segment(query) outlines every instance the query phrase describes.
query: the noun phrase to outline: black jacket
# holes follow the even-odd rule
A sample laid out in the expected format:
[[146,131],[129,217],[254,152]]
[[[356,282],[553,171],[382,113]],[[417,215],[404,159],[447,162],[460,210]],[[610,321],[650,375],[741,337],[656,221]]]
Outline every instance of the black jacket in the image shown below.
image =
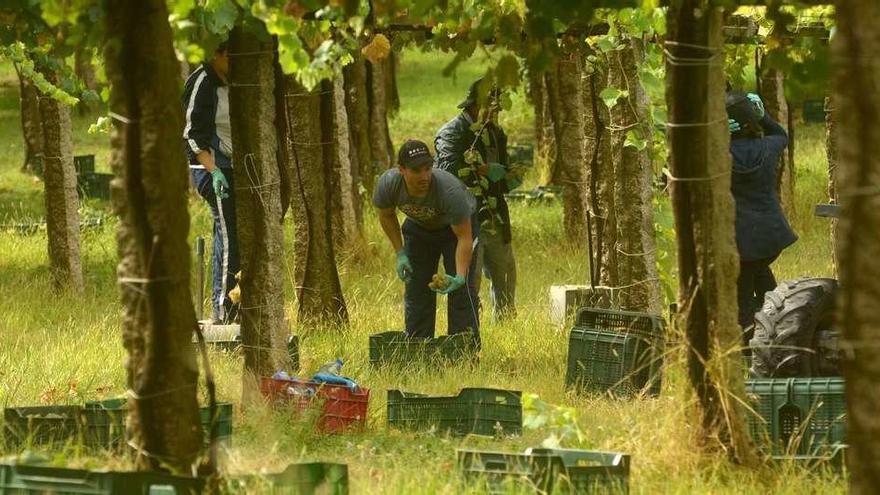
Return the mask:
[[[471,120],[463,112],[442,126],[434,139],[435,153],[435,167],[445,170],[460,178],[458,171],[464,166],[464,154],[477,138],[475,132],[471,130]],[[489,196],[496,198],[496,210],[501,217],[501,223],[499,230],[505,243],[511,242],[511,235],[509,209],[504,194],[508,192],[508,186],[505,180],[490,184]],[[498,152],[498,163],[509,168],[509,161],[506,135],[500,127],[490,123],[484,132],[488,135]],[[475,147],[484,161],[487,161],[487,147],[481,139],[476,142]],[[463,180],[468,187],[477,187],[473,175]],[[482,222],[489,220],[487,213],[481,213],[479,219]],[[483,198],[478,198],[478,212],[483,205]]]
[[788,143],[788,136],[783,128],[767,116],[760,121],[765,134],[763,138],[731,140],[730,151],[733,159],[731,189],[736,203],[736,218],[735,223],[737,247],[742,260],[758,260],[777,256],[782,250],[795,242],[797,238],[785,217],[776,190],[777,166],[781,155]]
[[214,153],[215,164],[222,168],[231,167],[231,157],[226,156],[221,150],[220,139],[217,134],[215,122],[218,104],[217,88],[225,85],[212,67],[207,63],[203,63],[194,71],[190,74],[185,83],[182,99],[182,103],[185,115],[185,126],[183,135],[184,145],[190,166],[200,166],[195,156],[199,151],[208,150]]

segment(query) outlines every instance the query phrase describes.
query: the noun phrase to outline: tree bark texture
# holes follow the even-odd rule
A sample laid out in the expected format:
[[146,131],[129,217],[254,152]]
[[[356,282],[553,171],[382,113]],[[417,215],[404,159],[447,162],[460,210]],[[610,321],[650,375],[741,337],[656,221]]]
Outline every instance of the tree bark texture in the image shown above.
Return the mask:
[[[785,97],[784,88],[785,77],[783,72],[777,69],[768,69],[761,72],[761,96],[765,105],[765,111],[777,122],[790,132],[789,123],[789,106]],[[794,164],[791,160],[791,156],[787,153],[782,153],[777,169],[777,191],[784,209],[788,216],[793,216],[795,207],[795,177]]]
[[[369,172],[371,179],[365,183],[374,184],[376,177],[387,169],[391,167],[394,162],[388,122],[389,105],[387,91],[387,73],[390,60],[386,58],[374,64],[366,61],[369,114],[369,129],[371,156],[372,163]],[[372,194],[372,188],[368,191]]]
[[[93,91],[98,91],[99,86],[92,57],[92,53],[91,49],[81,45],[75,52],[74,57],[74,68],[76,76],[81,80],[86,88]],[[78,106],[81,113],[87,113],[93,110],[98,106],[94,103],[87,103],[81,102]]]
[[547,124],[550,126],[548,130],[552,135],[552,140],[553,146],[546,151],[553,154],[548,155],[548,175],[547,180],[548,184],[557,186],[561,185],[560,178],[560,165],[557,160],[559,155],[557,145],[556,122],[560,117],[561,107],[562,103],[560,99],[558,64],[555,58],[547,70],[543,75],[543,81],[546,100],[545,105]]
[[547,92],[547,87],[544,75],[529,72],[529,98],[534,108],[535,122],[534,120],[535,130],[534,161],[533,166],[539,170],[548,171],[545,178],[548,182],[555,158],[555,138],[552,119],[549,108],[549,98]]
[[16,66],[20,87],[20,112],[21,124],[25,147],[25,156],[21,172],[35,172],[35,162],[43,160],[43,143],[42,126],[40,118],[39,91],[30,80],[23,76]]
[[741,358],[737,350],[741,345],[741,332],[737,324],[736,287],[738,260],[734,239],[734,204],[730,189],[729,137],[724,102],[724,58],[722,30],[722,11],[705,0],[683,0],[670,6],[667,15],[668,32],[666,45],[671,55],[667,59],[666,96],[670,120],[668,135],[670,153],[671,193],[677,237],[679,276],[679,321],[687,340],[688,380],[695,394],[700,424],[699,436],[703,447],[720,447],[738,462],[751,463],[753,459],[742,411],[737,398],[744,396]]
[[[354,61],[344,68],[344,78],[346,94],[346,105],[352,143],[351,148],[353,157],[352,168],[353,172],[358,174],[352,178],[354,186],[359,191],[359,186],[362,182],[367,191],[372,191],[375,180],[375,174],[373,170],[370,134],[370,108],[368,100],[367,74],[366,61],[358,50],[354,55]],[[358,224],[362,225],[362,211],[358,211]]]
[[574,45],[574,40],[565,39],[556,65],[558,86],[549,90],[554,93],[550,100],[556,103],[557,108],[554,112],[554,125],[557,147],[557,155],[556,160],[559,180],[563,188],[564,225],[567,238],[571,241],[582,242],[586,239],[587,230],[586,226],[585,169],[586,160],[583,94],[582,78],[583,70],[582,52]]
[[848,455],[850,493],[857,495],[878,493],[880,489],[880,418],[877,413],[880,408],[880,347],[877,342],[880,330],[880,255],[880,197],[876,189],[880,181],[880,63],[876,56],[880,48],[880,32],[876,29],[880,18],[880,4],[871,0],[838,0],[836,4],[837,33],[832,41],[833,91],[838,160],[837,168],[838,192],[842,209],[839,225],[838,251],[841,289],[837,307],[837,320],[843,335],[843,369],[846,380]]
[[342,248],[360,237],[360,225],[359,221],[361,205],[356,180],[357,176],[356,163],[352,161],[351,139],[349,122],[345,102],[344,82],[342,78],[338,78],[327,84],[327,92],[322,97],[329,99],[328,105],[331,109],[332,132],[325,141],[333,141],[331,150],[333,157],[333,203],[332,212],[334,239],[336,248]]
[[166,469],[188,474],[203,445],[197,398],[198,371],[191,339],[197,323],[190,293],[189,218],[187,207],[189,181],[185,158],[180,144],[183,126],[179,80],[166,4],[163,0],[146,0],[139,2],[108,0],[105,4],[106,15],[104,57],[111,90],[110,109],[125,120],[115,119],[111,139],[114,174],[112,203],[120,221],[117,233],[119,259],[118,272],[123,310],[123,341],[128,354],[126,364],[130,394],[128,427],[131,440],[137,448],[136,463],[139,469],[154,470]]
[[273,41],[263,41],[242,26],[236,26],[229,37],[230,71],[229,107],[232,128],[236,210],[238,237],[241,260],[241,276],[239,282],[241,293],[240,313],[242,342],[244,349],[244,371],[243,402],[258,401],[257,380],[287,366],[286,339],[289,334],[284,315],[283,266],[283,228],[281,220],[281,177],[277,160],[277,150],[275,112],[276,107],[274,45]]
[[[45,201],[49,263],[54,288],[56,292],[71,290],[75,292],[83,292],[83,278],[80,257],[80,238],[76,174],[73,162],[73,149],[70,107],[46,95],[39,95],[39,120],[41,128],[44,171]],[[54,71],[45,70],[41,72],[47,80],[54,84],[58,84],[58,79]]]
[[323,320],[346,322],[348,317],[336,266],[334,243],[332,236],[332,194],[333,140],[325,141],[333,135],[332,100],[321,97],[322,88],[308,93],[292,76],[285,79],[288,95],[287,117],[290,124],[292,170],[295,236],[294,241],[295,263],[295,280],[299,305],[298,318],[300,322]]
[[627,134],[632,131],[641,138],[650,141],[652,131],[647,122],[647,96],[641,88],[638,75],[638,65],[644,62],[644,48],[639,40],[628,40],[625,47],[609,53],[608,86],[627,90],[628,96],[621,98],[615,106],[610,109],[610,124],[609,128],[613,173],[605,176],[606,187],[613,187],[614,204],[622,206],[616,211],[615,222],[616,233],[614,247],[617,290],[616,299],[621,308],[659,314],[661,310],[660,282],[656,264],[655,249],[652,180],[653,174],[652,163],[647,145],[641,150],[625,144]]
[[[837,133],[837,117],[834,105],[834,97],[830,96],[825,98],[826,120],[826,151],[828,163],[828,173],[829,179],[828,192],[829,202],[833,204],[838,204],[839,200],[837,190],[837,168],[838,160],[837,141],[836,137]],[[831,243],[832,249],[832,264],[833,276],[837,279],[839,268],[837,240],[838,223],[838,219],[829,217]]]
[[400,99],[397,82],[397,73],[399,69],[400,54],[392,49],[389,54],[387,59],[385,59],[386,66],[384,72],[386,80],[386,88],[385,92],[387,100],[388,112],[388,117],[395,117],[400,108]]

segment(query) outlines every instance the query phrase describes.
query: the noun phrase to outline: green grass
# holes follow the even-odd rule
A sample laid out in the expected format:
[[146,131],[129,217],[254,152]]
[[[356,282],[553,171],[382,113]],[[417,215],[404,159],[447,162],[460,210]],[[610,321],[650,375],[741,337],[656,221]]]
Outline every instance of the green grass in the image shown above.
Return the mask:
[[[352,324],[343,329],[294,326],[300,338],[303,374],[338,356],[347,359],[344,372],[372,390],[367,430],[360,434],[320,437],[282,413],[259,408],[244,411],[237,406],[233,444],[226,454],[226,467],[230,473],[280,469],[287,463],[302,460],[336,461],[349,464],[353,493],[461,493],[480,489],[464,487],[455,470],[455,447],[520,450],[562,431],[551,425],[526,430],[521,439],[457,438],[386,430],[385,423],[385,390],[393,388],[417,392],[450,394],[465,386],[500,387],[538,394],[544,402],[574,408],[583,439],[564,439],[564,446],[628,452],[632,455],[631,493],[638,494],[844,493],[846,485],[839,475],[823,470],[811,473],[789,463],[747,469],[730,465],[722,455],[704,456],[694,447],[696,422],[690,415],[680,353],[672,353],[661,398],[627,401],[575,395],[563,389],[567,331],[552,324],[548,316],[548,286],[560,283],[584,283],[587,279],[586,248],[565,242],[559,205],[513,206],[511,214],[519,269],[518,320],[500,326],[483,317],[483,354],[477,368],[462,366],[437,369],[371,369],[368,365],[368,335],[402,327],[402,287],[393,272],[393,255],[372,211],[366,211],[366,241],[341,254],[340,273]],[[85,295],[52,294],[46,258],[45,231],[28,237],[0,232],[0,402],[3,406],[73,402],[117,396],[125,393],[124,357],[120,329],[120,307],[115,281],[115,220],[85,233],[81,241],[86,283]],[[404,55],[399,78],[402,108],[391,128],[397,143],[407,135],[430,141],[434,131],[456,112],[455,106],[481,68],[478,60],[462,65],[455,80],[439,76],[447,56],[409,51]],[[798,213],[792,221],[802,240],[783,254],[776,266],[780,278],[831,273],[827,220],[812,218],[811,205],[822,200],[824,188],[824,134],[819,126],[799,128]],[[7,159],[0,164],[0,214],[11,221],[42,216],[41,186],[18,172],[22,156],[14,80],[0,80],[0,148]],[[211,353],[221,399],[240,403],[242,359],[221,353]],[[77,153],[96,153],[99,166],[106,167],[109,151],[106,137],[85,135],[90,118],[75,118]],[[70,448],[59,458],[75,465],[127,467],[129,460],[110,455],[91,457]],[[525,140],[531,131],[528,108],[520,99],[503,121],[512,135]],[[210,236],[210,215],[199,199],[191,199],[192,236]],[[286,311],[295,316],[292,282],[293,258],[287,255]],[[90,203],[87,211],[105,213],[106,204]],[[293,237],[289,219],[285,225],[288,249]],[[438,333],[445,333],[445,324],[438,323]]]

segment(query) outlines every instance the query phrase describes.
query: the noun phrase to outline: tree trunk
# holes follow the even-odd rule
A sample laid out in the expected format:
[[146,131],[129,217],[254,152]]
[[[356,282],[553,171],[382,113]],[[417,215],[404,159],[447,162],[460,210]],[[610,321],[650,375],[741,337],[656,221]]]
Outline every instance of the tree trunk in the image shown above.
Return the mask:
[[322,96],[331,100],[327,103],[331,109],[332,132],[325,141],[333,141],[331,150],[333,155],[334,164],[333,169],[333,226],[335,246],[339,248],[349,245],[360,237],[360,197],[355,180],[357,176],[356,163],[352,161],[350,127],[346,109],[344,83],[341,77],[329,83],[332,92]]
[[[82,81],[86,89],[94,91],[98,91],[99,87],[93,62],[91,49],[81,45],[75,52],[74,59],[74,68],[76,76]],[[94,110],[96,106],[95,103],[90,103],[80,102],[78,108],[81,114],[85,114]]]
[[670,6],[667,15],[667,65],[666,96],[670,120],[668,136],[670,153],[671,193],[677,236],[679,276],[679,324],[683,327],[688,347],[688,379],[695,394],[700,423],[699,438],[704,447],[711,447],[716,443],[736,461],[751,464],[753,458],[740,404],[736,398],[744,395],[741,358],[737,350],[741,345],[741,332],[737,324],[736,287],[738,260],[734,239],[734,205],[730,190],[729,136],[724,101],[722,9],[709,6],[708,0],[683,0]]
[[880,87],[877,83],[880,72],[880,61],[876,56],[880,48],[880,32],[876,28],[880,19],[880,4],[872,0],[839,0],[836,4],[837,32],[832,42],[834,108],[838,157],[837,176],[842,212],[839,224],[838,253],[840,265],[840,288],[837,316],[845,345],[843,368],[846,381],[848,456],[850,492],[855,495],[879,493],[880,489],[880,418],[877,414],[880,404],[880,351],[876,339],[880,332],[880,255],[880,198],[876,188],[880,181]]
[[536,169],[547,171],[547,176],[543,178],[548,181],[550,172],[553,168],[553,162],[555,158],[555,139],[552,120],[549,108],[549,97],[547,91],[547,87],[544,75],[529,72],[529,98],[534,108],[535,120],[535,132],[534,161],[533,165]]
[[25,156],[21,172],[36,172],[36,162],[44,160],[42,148],[43,144],[42,125],[40,119],[39,92],[30,80],[23,76],[16,66],[20,87],[20,112],[21,124],[25,147]]
[[558,102],[558,108],[555,112],[554,122],[557,148],[557,155],[556,159],[559,177],[563,190],[564,224],[566,236],[571,242],[583,242],[586,238],[585,178],[584,113],[582,89],[582,54],[571,39],[564,39],[562,51],[557,62],[558,87],[550,90],[559,95],[551,100]]
[[561,111],[562,103],[560,99],[558,63],[555,58],[543,76],[544,87],[546,91],[546,107],[548,124],[551,126],[550,130],[553,136],[553,148],[548,150],[553,154],[548,156],[548,171],[547,184],[552,185],[561,186],[560,177],[561,165],[557,162],[559,155],[557,136],[557,122],[561,117]]
[[324,87],[317,91],[308,92],[292,77],[287,77],[285,81],[287,88],[287,117],[290,124],[292,170],[295,235],[294,241],[295,263],[295,280],[299,305],[298,314],[300,323],[319,320],[346,322],[348,317],[335,262],[335,251],[332,237],[331,210],[331,183],[333,160],[333,140],[326,141],[324,136],[332,137],[332,106],[329,99],[322,99],[320,93],[331,89],[330,83],[324,83]]
[[397,83],[397,73],[399,69],[399,54],[392,49],[385,61],[385,68],[384,72],[386,79],[386,88],[385,92],[386,96],[388,109],[387,113],[389,117],[395,117],[400,108],[400,98]]
[[281,221],[281,178],[278,166],[275,115],[275,62],[273,58],[274,45],[273,41],[262,41],[245,27],[236,26],[229,37],[230,69],[229,107],[233,141],[233,158],[236,188],[235,199],[239,247],[241,255],[240,306],[242,344],[244,348],[244,363],[242,397],[246,404],[259,400],[257,380],[262,376],[269,376],[276,371],[287,367],[286,340],[289,334],[284,314],[283,269],[283,227]]
[[[622,205],[615,217],[616,241],[614,248],[616,259],[617,303],[621,308],[656,313],[661,312],[660,284],[655,253],[652,177],[652,164],[647,143],[652,139],[651,130],[646,120],[647,106],[647,97],[641,87],[638,77],[638,65],[644,63],[644,48],[640,40],[629,40],[626,47],[609,53],[609,86],[628,90],[628,96],[620,99],[610,111],[610,132],[613,173],[603,178],[614,187],[614,204]],[[626,136],[632,132],[640,139],[645,139],[645,146],[640,150],[635,146],[626,144]]]
[[[784,85],[785,77],[783,72],[777,69],[768,69],[761,72],[761,96],[764,102],[766,111],[771,117],[790,132],[789,107],[784,94]],[[777,169],[777,191],[786,214],[790,217],[794,216],[796,206],[794,194],[795,188],[795,178],[794,165],[788,153],[782,153]]]
[[[370,170],[374,177],[380,174],[394,163],[393,152],[390,143],[390,134],[388,124],[388,99],[386,93],[386,73],[390,61],[386,58],[374,64],[368,61],[366,62],[369,112],[369,133],[372,164]],[[373,183],[375,179],[370,179],[369,184]]]
[[[366,62],[361,54],[358,52],[354,54],[354,61],[344,68],[347,113],[349,120],[352,143],[351,149],[357,160],[352,160],[353,184],[360,197],[359,188],[361,182],[367,191],[372,192],[376,175],[372,165],[372,160],[370,134],[370,109],[368,101],[367,74]],[[357,211],[358,224],[362,226],[362,211]]]
[[[839,200],[837,190],[837,141],[836,137],[837,129],[837,117],[834,106],[834,98],[831,96],[825,98],[826,120],[826,149],[828,165],[828,175],[829,179],[828,190],[829,203],[838,204]],[[832,263],[833,277],[837,278],[839,268],[837,240],[838,222],[836,218],[829,218],[832,253]]]
[[[75,168],[73,162],[73,150],[70,107],[46,95],[39,97],[39,121],[42,126],[41,131],[44,169],[45,201],[49,262],[55,292],[70,290],[74,292],[83,292],[83,280],[80,256],[78,200]],[[53,71],[41,70],[45,78],[54,84],[58,83],[57,75]]]
[[108,0],[105,5],[106,20],[105,63],[111,89],[110,108],[117,116],[111,138],[113,168],[117,178],[113,182],[113,207],[120,220],[117,234],[119,258],[118,272],[123,310],[123,341],[128,354],[126,362],[130,395],[128,429],[133,443],[137,448],[137,468],[152,470],[169,469],[174,472],[189,473],[202,447],[197,398],[198,371],[191,339],[197,323],[190,293],[190,261],[188,241],[189,217],[187,210],[188,172],[180,143],[183,123],[177,68],[165,0],[134,1]]

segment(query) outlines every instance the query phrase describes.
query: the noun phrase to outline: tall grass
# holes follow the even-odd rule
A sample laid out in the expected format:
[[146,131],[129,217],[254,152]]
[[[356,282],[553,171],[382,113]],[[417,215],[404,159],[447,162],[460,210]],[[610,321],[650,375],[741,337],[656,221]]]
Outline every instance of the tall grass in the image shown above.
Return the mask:
[[[811,472],[788,462],[747,469],[729,464],[723,456],[702,456],[695,447],[696,420],[690,416],[680,352],[670,355],[661,397],[623,400],[573,394],[563,388],[568,331],[553,324],[548,315],[548,286],[561,283],[586,283],[588,276],[585,246],[565,241],[560,205],[513,205],[511,213],[519,275],[517,299],[519,319],[501,325],[483,315],[483,351],[479,365],[436,368],[369,368],[368,335],[402,327],[402,286],[393,271],[394,256],[371,208],[365,211],[365,241],[341,253],[340,273],[352,324],[344,328],[294,327],[301,340],[302,373],[307,375],[337,356],[346,359],[344,372],[372,390],[366,432],[328,437],[317,435],[282,412],[265,409],[236,410],[234,441],[224,455],[230,473],[280,469],[287,463],[302,460],[338,461],[349,464],[353,493],[477,493],[479,488],[465,486],[455,470],[455,448],[518,450],[537,445],[557,431],[552,425],[525,431],[523,437],[504,439],[473,437],[458,439],[439,435],[398,432],[385,428],[386,389],[431,393],[452,393],[465,386],[501,387],[537,394],[544,402],[574,407],[583,439],[566,439],[564,446],[626,452],[632,455],[631,493],[640,494],[843,493],[845,486],[839,474],[824,470]],[[83,233],[82,250],[87,290],[83,296],[53,295],[46,260],[45,231],[27,237],[0,232],[0,402],[3,406],[72,402],[116,396],[125,391],[118,293],[115,283],[115,221],[111,218],[103,227]],[[440,70],[449,57],[408,51],[403,56],[399,79],[402,107],[391,128],[397,141],[410,135],[430,142],[435,130],[456,112],[455,106],[481,68],[479,59],[460,66],[456,80],[441,78]],[[798,172],[799,204],[793,223],[802,240],[781,257],[777,265],[781,278],[830,273],[827,224],[809,215],[810,205],[822,199],[825,167],[821,127],[807,126],[800,131]],[[0,147],[7,159],[0,164],[0,213],[12,220],[42,216],[41,185],[16,172],[22,156],[13,83],[4,79],[0,91]],[[237,403],[241,394],[241,358],[213,351],[211,357],[221,399]],[[97,153],[99,166],[106,167],[108,152],[106,138],[84,135],[87,118],[76,118],[76,152]],[[520,98],[503,121],[512,135],[525,139],[531,131],[528,108]],[[127,467],[126,459],[71,450],[64,455],[67,463]],[[210,236],[210,216],[199,199],[191,199],[192,235]],[[291,256],[286,256],[286,311],[295,316]],[[285,224],[288,249],[293,239],[289,220]],[[92,203],[88,207],[100,211],[107,205]],[[441,315],[437,333],[446,333]]]

